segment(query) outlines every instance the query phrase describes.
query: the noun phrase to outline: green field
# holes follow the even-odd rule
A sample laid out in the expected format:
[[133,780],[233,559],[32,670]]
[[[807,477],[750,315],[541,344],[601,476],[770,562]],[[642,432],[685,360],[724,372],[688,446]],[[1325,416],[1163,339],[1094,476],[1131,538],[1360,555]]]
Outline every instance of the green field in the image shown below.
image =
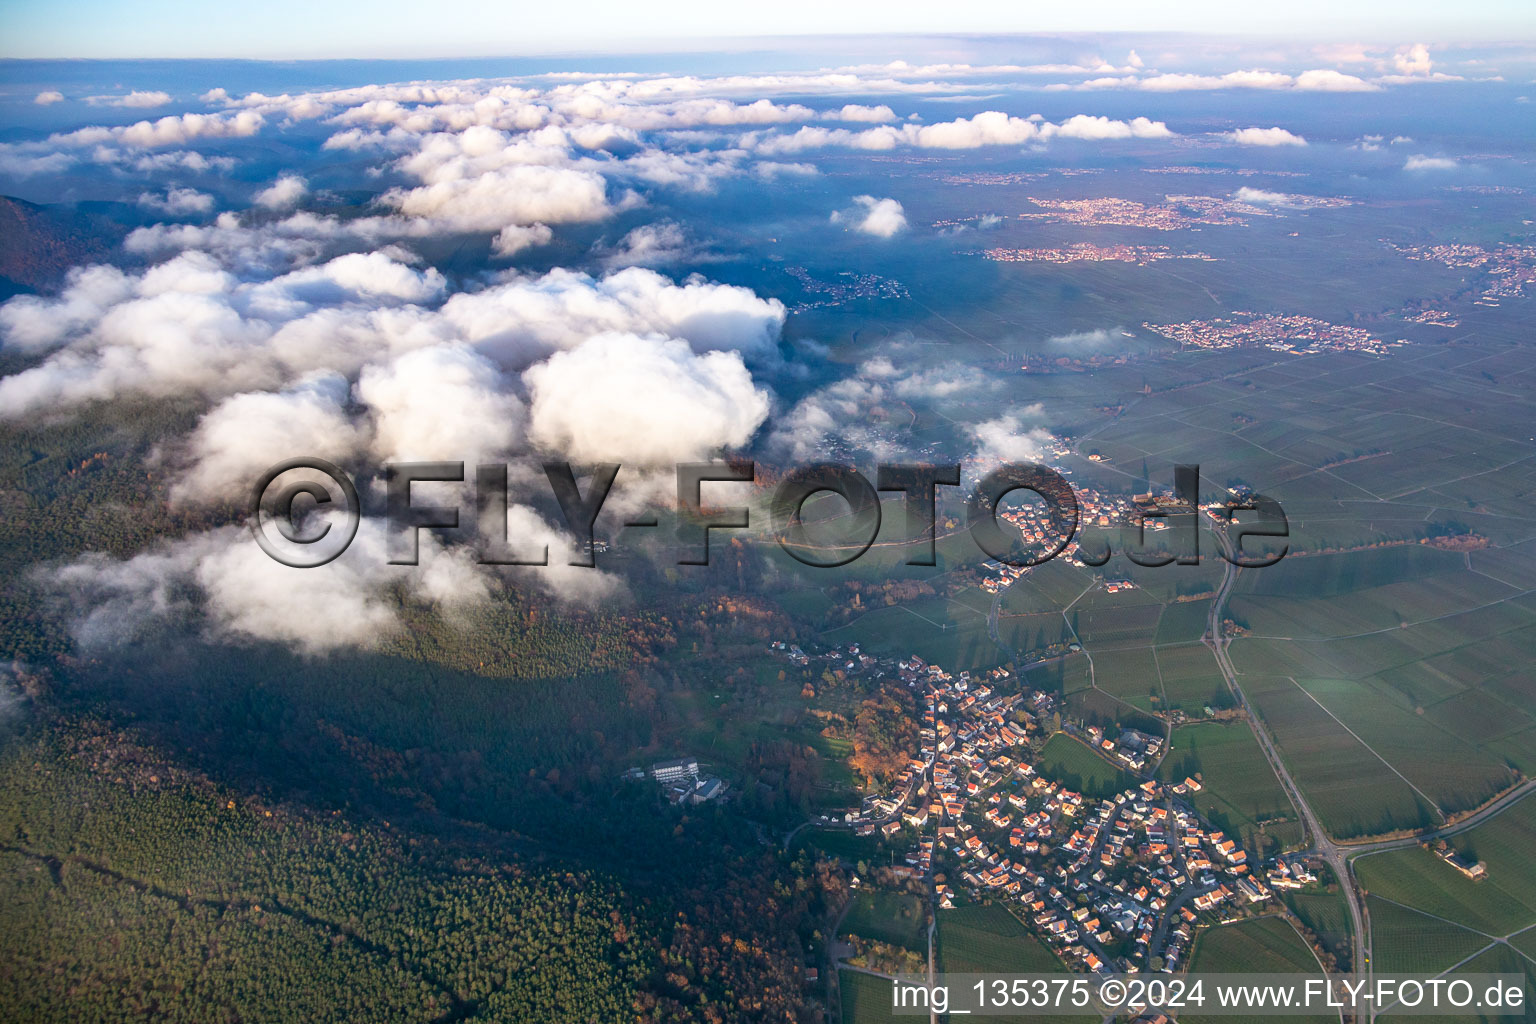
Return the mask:
[[1091,584],[1091,578],[1085,571],[1073,566],[1064,559],[1059,558],[1031,568],[1027,574],[1009,587],[1005,594],[1001,610],[1003,616],[1037,613],[1050,613],[1060,618],[1062,608],[1067,606]]
[[[937,936],[937,969],[941,972],[968,973],[1063,973],[1067,968],[1047,946],[1005,908],[995,904],[969,904],[939,912]],[[1068,1016],[1031,1016],[990,1016],[986,1019],[1007,1022],[1073,1020]]]
[[[1536,799],[1527,797],[1494,818],[1449,840],[1465,858],[1484,861],[1488,875],[1480,881],[1469,880],[1429,850],[1416,847],[1363,856],[1354,861],[1359,883],[1371,893],[1369,904],[1376,962],[1383,969],[1443,971],[1504,936],[1529,957],[1536,950],[1536,906],[1536,878],[1531,869],[1531,851],[1536,848]],[[1526,971],[1529,992],[1531,962],[1505,946],[1497,946],[1458,968],[1460,973]],[[1536,1019],[1528,1008],[1526,1019]]]
[[1499,946],[1484,952],[1469,961],[1448,976],[1479,974],[1523,974],[1526,1002],[1524,1013],[1516,1012],[1500,1016],[1470,1014],[1454,1016],[1412,1016],[1386,1012],[1378,1020],[1419,1024],[1514,1024],[1536,1021],[1536,1007],[1531,1004],[1531,996],[1536,993],[1536,967],[1531,960],[1507,947]]
[[[1420,625],[1429,626],[1448,611],[1467,613],[1518,594],[1515,588],[1457,565],[1453,570],[1335,595],[1318,595],[1302,589],[1288,595],[1234,596],[1229,609],[1248,623],[1257,636],[1299,639],[1353,639],[1378,630],[1391,630]],[[1399,552],[1431,550],[1403,548]]]
[[1444,730],[1427,715],[1418,715],[1365,684],[1335,679],[1298,678],[1296,683],[1358,737],[1361,742],[1448,813],[1476,807],[1515,781],[1502,762]]
[[1159,676],[1168,709],[1182,709],[1187,715],[1199,716],[1207,704],[1219,705],[1229,694],[1211,650],[1197,643],[1158,647],[1156,654]]
[[1355,871],[1361,885],[1369,892],[1489,934],[1503,935],[1536,921],[1536,909],[1512,900],[1488,879],[1481,882],[1472,882],[1429,851],[1414,847],[1360,858],[1355,862]]
[[1033,651],[1038,652],[1049,646],[1064,644],[1072,639],[1066,620],[1057,612],[1008,615],[1000,615],[998,624],[999,636],[1022,657]]
[[1437,824],[1440,820],[1429,805],[1293,681],[1287,678],[1245,676],[1243,689],[1258,710],[1296,780],[1328,830],[1337,837],[1355,837]]
[[1342,965],[1350,957],[1351,931],[1348,909],[1342,895],[1337,892],[1292,892],[1283,894],[1283,901],[1318,938],[1325,948],[1334,954]]
[[1473,829],[1453,837],[1449,842],[1466,858],[1484,861],[1488,875],[1477,882],[1469,879],[1428,850],[1415,847],[1359,857],[1354,862],[1356,877],[1369,892],[1490,935],[1502,936],[1536,923],[1536,872],[1531,871],[1532,851],[1536,849],[1536,799],[1527,796],[1499,815]]
[[1210,603],[1209,599],[1171,602],[1165,606],[1157,627],[1156,642],[1160,645],[1195,642],[1205,634]]
[[1241,836],[1245,844],[1254,844],[1260,831],[1259,822],[1274,822],[1266,828],[1281,842],[1293,842],[1301,839],[1296,813],[1246,722],[1205,722],[1181,726],[1173,731],[1171,746],[1159,769],[1159,777],[1172,784],[1201,772],[1203,789],[1191,797],[1197,810],[1223,831]]
[[1534,926],[1511,937],[1509,943],[1521,952],[1536,961],[1536,926]]
[[1287,559],[1259,573],[1247,573],[1242,576],[1236,590],[1245,595],[1288,596],[1306,594],[1321,598],[1340,596],[1364,589],[1391,585],[1422,578],[1432,573],[1455,571],[1464,565],[1461,555],[1423,546],[1401,547]]
[[1437,974],[1481,950],[1491,941],[1487,936],[1373,896],[1367,900],[1372,936],[1373,968],[1382,972]]
[[1037,768],[1042,776],[1059,781],[1067,788],[1091,797],[1107,797],[1137,784],[1135,777],[1111,764],[1096,754],[1083,742],[1065,733],[1057,733],[1049,739],[1041,753]]
[[855,894],[839,928],[839,936],[851,934],[921,952],[927,949],[927,930],[922,902],[918,897],[907,894],[875,890],[865,888]]
[[[1289,923],[1276,915],[1206,929],[1196,939],[1189,966],[1190,972],[1231,973],[1320,973],[1321,969],[1315,955]],[[1267,1016],[1261,1020],[1296,1024],[1338,1024],[1338,1016],[1319,1015]],[[1199,1024],[1204,1021],[1230,1021],[1238,1018],[1218,1016],[1181,1015],[1179,1019],[1186,1024]]]
[[897,1017],[892,1010],[891,984],[885,979],[847,969],[839,969],[838,981],[843,1024],[909,1024],[922,1018],[906,1015]]
[[820,637],[825,643],[836,645],[858,641],[867,652],[899,657],[915,654],[950,671],[975,670],[995,667],[1007,659],[989,635],[986,612],[963,601],[937,598],[912,603],[877,607],[845,625],[825,632]]
[[795,839],[795,849],[808,847],[852,863],[864,860],[872,862],[884,857],[879,838],[875,836],[857,836],[851,829],[821,829],[809,828],[802,831]]
[[1477,552],[1475,572],[1461,554],[1418,545],[1295,559],[1242,578],[1228,610],[1251,631],[1233,641],[1232,656],[1243,683],[1330,831],[1347,838],[1438,823],[1433,807],[1447,815],[1477,806],[1515,780],[1514,770],[1536,770],[1536,680],[1525,667],[1536,661],[1536,606],[1528,592],[1528,552],[1510,552],[1512,563],[1497,573],[1488,552]]
[[1004,907],[996,904],[970,904],[939,912],[938,932],[939,950],[938,966],[941,971],[962,972],[1051,972],[1063,970],[1063,965],[1053,952]]
[[1070,618],[1074,631],[1086,646],[1109,649],[1150,646],[1154,642],[1163,605],[1145,595],[1144,591],[1135,590],[1111,595],[1097,590],[1071,609]]
[[1279,916],[1269,916],[1233,924],[1216,926],[1202,932],[1197,938],[1190,960],[1190,971],[1195,972],[1236,973],[1273,973],[1320,972],[1315,955],[1289,923]]
[[1156,658],[1153,648],[1148,646],[1106,651],[1094,651],[1093,656],[1095,685],[1100,689],[1144,711],[1158,710],[1162,702],[1162,691]]

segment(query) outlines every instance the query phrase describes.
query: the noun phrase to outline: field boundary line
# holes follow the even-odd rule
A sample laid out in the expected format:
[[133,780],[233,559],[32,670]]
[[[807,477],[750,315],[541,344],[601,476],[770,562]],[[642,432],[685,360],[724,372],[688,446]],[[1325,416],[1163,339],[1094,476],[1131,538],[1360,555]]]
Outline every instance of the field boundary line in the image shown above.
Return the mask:
[[[1387,903],[1393,904],[1417,914],[1448,924],[1486,938],[1493,942],[1502,941],[1501,937],[1483,931],[1461,922],[1450,919],[1410,905],[1372,891],[1369,896]],[[1520,934],[1518,930],[1510,935]]]
[[1293,685],[1310,699],[1342,728],[1382,763],[1431,806],[1444,822],[1449,822],[1448,817],[1435,801],[1430,798],[1340,719],[1325,705],[1290,676],[1285,676]]

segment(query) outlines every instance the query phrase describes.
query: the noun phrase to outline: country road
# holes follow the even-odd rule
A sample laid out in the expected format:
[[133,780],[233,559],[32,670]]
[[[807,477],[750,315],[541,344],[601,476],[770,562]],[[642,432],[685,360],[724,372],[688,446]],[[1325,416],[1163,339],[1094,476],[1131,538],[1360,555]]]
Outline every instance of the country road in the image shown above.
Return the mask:
[[[1328,835],[1282,759],[1258,714],[1250,705],[1237,680],[1237,674],[1228,654],[1229,639],[1223,635],[1222,624],[1225,606],[1241,569],[1228,560],[1222,582],[1210,607],[1206,635],[1201,639],[1212,651],[1228,688],[1244,711],[1251,728],[1273,770],[1301,818],[1311,839],[1312,849],[1327,862],[1338,880],[1350,914],[1352,930],[1351,969],[1355,974],[1369,977],[1370,940],[1367,915],[1362,898],[1354,880],[1346,848],[1334,842]],[[1212,529],[1226,554],[1233,554],[1230,539],[1219,524]]]
[[[1350,913],[1352,931],[1351,971],[1368,981],[1373,973],[1369,916],[1353,873],[1353,861],[1356,857],[1410,847],[1466,831],[1497,815],[1536,790],[1536,779],[1526,780],[1459,821],[1406,836],[1364,843],[1342,843],[1331,839],[1286,766],[1260,717],[1248,702],[1238,682],[1236,671],[1227,652],[1231,640],[1221,634],[1224,608],[1241,569],[1227,561],[1223,580],[1211,606],[1204,643],[1213,651],[1227,685],[1246,714],[1253,733],[1310,835],[1310,851],[1326,860],[1337,877]],[[1213,530],[1225,551],[1231,552],[1230,540],[1218,524]]]
[[989,608],[988,621],[989,637],[998,648],[1004,652],[1016,669],[1022,670],[1017,652],[1010,644],[1004,641],[1000,633],[999,622],[1001,605],[1013,584],[1029,576],[1027,571],[1016,579],[1000,587],[994,595]]
[[1536,779],[1529,779],[1511,788],[1467,817],[1432,830],[1398,838],[1359,843],[1344,843],[1340,844],[1351,860],[1364,855],[1411,847],[1419,844],[1454,835],[1472,828],[1507,809],[1513,804],[1536,791]]
[[[935,956],[936,931],[937,919],[936,909],[930,902],[930,919],[927,934],[928,947],[927,954],[927,979],[931,990],[936,983]],[[930,1024],[939,1024],[937,1011],[930,999]],[[930,874],[930,888],[932,883]]]

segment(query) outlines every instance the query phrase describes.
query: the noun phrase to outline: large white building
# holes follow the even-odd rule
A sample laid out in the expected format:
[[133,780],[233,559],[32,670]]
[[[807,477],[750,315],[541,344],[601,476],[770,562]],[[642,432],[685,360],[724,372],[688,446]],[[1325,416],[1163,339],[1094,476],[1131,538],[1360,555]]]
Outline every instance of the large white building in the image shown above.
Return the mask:
[[663,785],[681,780],[685,778],[697,780],[699,773],[699,767],[696,758],[690,757],[681,757],[673,760],[658,762],[652,765],[650,769],[650,776],[657,782]]

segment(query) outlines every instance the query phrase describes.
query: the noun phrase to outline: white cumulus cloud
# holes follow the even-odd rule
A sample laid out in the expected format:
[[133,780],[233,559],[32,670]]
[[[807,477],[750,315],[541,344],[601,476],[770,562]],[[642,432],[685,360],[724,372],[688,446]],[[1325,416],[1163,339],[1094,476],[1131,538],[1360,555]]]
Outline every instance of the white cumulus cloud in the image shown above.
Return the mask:
[[408,352],[387,365],[365,367],[355,388],[358,399],[367,406],[374,430],[373,450],[384,461],[422,461],[445,460],[476,463],[507,455],[520,440],[524,409],[493,362],[464,345],[446,344]]
[[286,174],[279,177],[271,186],[257,192],[253,197],[253,201],[256,205],[275,210],[287,209],[299,204],[308,194],[308,184],[304,177],[294,174]]
[[1433,69],[1433,62],[1427,47],[1423,43],[1418,43],[1397,52],[1393,58],[1393,65],[1401,75],[1429,75]]
[[1032,461],[1038,459],[1051,435],[1039,422],[1044,408],[1037,403],[970,426],[969,430],[976,445],[974,457],[983,462],[1011,462]]
[[85,98],[87,103],[97,106],[108,106],[133,109],[145,109],[163,106],[171,102],[172,97],[164,91],[147,91],[135,90],[124,95],[112,96],[93,96]]
[[722,448],[739,448],[748,442],[769,413],[769,395],[757,387],[737,352],[697,353],[680,340],[605,333],[530,368],[523,374],[530,393],[529,431],[536,444],[582,462],[614,462],[656,466],[703,457]]
[[346,413],[349,387],[345,378],[335,373],[319,373],[279,392],[248,392],[228,397],[203,416],[187,442],[192,463],[171,490],[174,500],[215,500],[243,494],[270,465],[300,455],[324,458],[337,462],[360,448],[360,433]]
[[1296,88],[1305,91],[1345,92],[1360,92],[1377,91],[1380,87],[1359,77],[1329,69],[1318,69],[1304,72],[1296,78]]
[[854,196],[855,208],[851,213],[836,212],[831,216],[834,223],[850,222],[853,230],[881,238],[889,238],[902,231],[908,226],[902,203],[892,198],[878,198],[868,195]]
[[141,194],[138,199],[138,204],[152,210],[174,216],[186,216],[210,213],[216,204],[213,196],[190,188],[171,187],[163,194],[147,192]]
[[1306,139],[1280,127],[1261,128],[1251,127],[1239,129],[1229,133],[1225,133],[1225,137],[1239,145],[1268,147],[1289,146],[1306,146]]

